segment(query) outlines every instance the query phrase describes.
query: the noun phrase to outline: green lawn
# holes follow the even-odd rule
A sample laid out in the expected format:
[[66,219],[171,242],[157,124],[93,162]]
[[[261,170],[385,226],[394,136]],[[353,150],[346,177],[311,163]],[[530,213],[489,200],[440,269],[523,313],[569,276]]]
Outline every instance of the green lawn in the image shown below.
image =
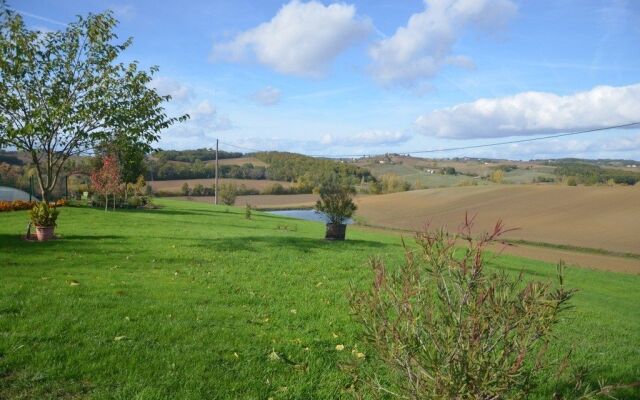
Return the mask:
[[[346,243],[322,241],[324,226],[255,212],[253,221],[244,219],[244,210],[198,203],[163,200],[160,210],[107,212],[84,208],[62,208],[57,232],[65,239],[47,243],[30,243],[20,240],[28,218],[26,212],[0,213],[0,399],[94,398],[99,399],[320,399],[349,398],[352,376],[345,366],[354,363],[353,347],[367,354],[361,368],[374,368],[374,357],[359,339],[359,330],[350,317],[346,295],[350,281],[362,285],[372,279],[366,258],[376,254],[395,261],[403,259],[399,236],[349,229]],[[610,382],[632,382],[640,376],[640,276],[571,269],[566,273],[569,284],[580,289],[573,302],[575,308],[559,328],[556,355],[573,347],[575,364],[591,368],[593,380],[602,378]],[[492,261],[497,267],[517,271],[523,269],[532,277],[545,279],[556,273],[553,265],[508,256]],[[548,399],[554,388],[548,386],[538,396]],[[624,398],[640,398],[638,393],[626,392]],[[345,345],[344,351],[335,351],[338,344]]]

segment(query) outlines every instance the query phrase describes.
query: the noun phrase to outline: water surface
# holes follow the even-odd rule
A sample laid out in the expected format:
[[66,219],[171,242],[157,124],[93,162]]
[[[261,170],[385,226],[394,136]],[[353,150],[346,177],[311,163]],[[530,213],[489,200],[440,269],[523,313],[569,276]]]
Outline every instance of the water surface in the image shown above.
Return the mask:
[[[269,211],[269,213],[277,215],[300,219],[310,221],[321,222],[325,223],[329,222],[328,218],[323,214],[317,212],[313,210],[296,210],[292,209],[290,210],[283,210]],[[348,219],[343,223],[348,224],[352,224],[354,220]]]

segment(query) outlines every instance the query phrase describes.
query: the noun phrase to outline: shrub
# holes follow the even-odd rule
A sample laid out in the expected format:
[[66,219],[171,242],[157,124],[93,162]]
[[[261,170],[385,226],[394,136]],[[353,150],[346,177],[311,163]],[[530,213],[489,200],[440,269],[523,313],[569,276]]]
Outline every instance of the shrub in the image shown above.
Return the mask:
[[35,204],[30,213],[31,221],[35,226],[40,226],[45,227],[56,226],[56,222],[59,212],[54,206],[49,206],[46,201]]
[[190,190],[189,186],[187,182],[184,182],[182,186],[181,187],[181,192],[183,196],[189,196],[190,194]]
[[[525,282],[522,274],[514,277],[502,272],[486,273],[483,255],[484,249],[506,231],[500,221],[491,233],[474,240],[471,234],[473,220],[466,219],[459,233],[452,235],[442,230],[428,230],[417,235],[418,250],[405,249],[406,255],[404,263],[389,270],[380,259],[371,259],[375,277],[371,289],[363,292],[352,290],[351,304],[354,314],[364,328],[365,338],[380,359],[392,388],[387,390],[374,381],[374,388],[381,392],[388,390],[408,399],[526,399],[544,368],[542,358],[554,327],[574,292],[563,287],[563,264],[558,265],[559,286],[555,287],[548,282]],[[461,250],[455,246],[464,241],[467,247]]]
[[394,173],[386,173],[380,177],[381,182],[382,186],[382,192],[387,193],[391,193],[398,192],[407,191],[411,189],[411,185],[398,175]]
[[329,219],[331,224],[340,224],[353,215],[357,207],[353,202],[352,197],[355,193],[354,187],[341,184],[334,179],[320,186],[320,200],[317,201],[315,208],[318,212],[324,213]]
[[498,170],[493,171],[490,176],[490,180],[494,182],[499,184],[503,182],[505,172],[501,169],[496,169]]
[[577,181],[576,177],[572,176],[568,176],[570,177],[565,178],[565,182],[567,186],[577,186]]
[[226,205],[234,205],[236,198],[238,194],[238,189],[236,185],[232,183],[224,184],[220,185],[219,193],[222,203]]
[[252,215],[252,208],[250,204],[248,203],[246,203],[245,208],[245,218],[247,219],[251,219]]

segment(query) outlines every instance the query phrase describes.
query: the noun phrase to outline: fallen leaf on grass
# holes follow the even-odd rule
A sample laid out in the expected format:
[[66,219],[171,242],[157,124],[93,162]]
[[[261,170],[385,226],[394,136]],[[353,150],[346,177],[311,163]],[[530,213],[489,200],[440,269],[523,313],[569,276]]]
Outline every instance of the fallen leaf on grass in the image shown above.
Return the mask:
[[343,351],[345,347],[345,346],[341,344],[337,344],[339,345],[336,345],[335,349],[338,351]]
[[280,360],[280,356],[274,351],[276,350],[272,350],[272,352],[268,355],[268,359],[271,361],[276,361]]
[[126,336],[116,336],[115,338],[114,336],[114,341],[121,341],[127,338]]
[[69,280],[69,285],[72,286],[78,286],[81,284],[76,280],[71,280],[70,282]]

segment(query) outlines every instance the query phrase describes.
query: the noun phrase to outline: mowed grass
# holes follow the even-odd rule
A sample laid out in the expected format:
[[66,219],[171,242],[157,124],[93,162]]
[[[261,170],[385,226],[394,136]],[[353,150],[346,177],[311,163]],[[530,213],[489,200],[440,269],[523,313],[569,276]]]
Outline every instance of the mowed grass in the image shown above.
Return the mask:
[[[366,354],[359,367],[368,372],[375,368],[375,354],[360,340],[360,330],[349,314],[347,295],[350,283],[363,287],[373,279],[366,259],[379,254],[392,264],[403,259],[400,237],[349,227],[346,243],[322,241],[324,226],[255,212],[252,220],[246,220],[242,209],[163,199],[160,210],[105,212],[97,209],[65,208],[61,210],[58,232],[65,239],[47,243],[27,243],[20,239],[27,221],[26,212],[0,213],[0,398],[17,399],[91,398],[96,399],[319,399],[351,398],[352,375],[346,367],[354,363],[353,348]],[[579,289],[573,309],[559,326],[557,344],[550,353],[556,356],[573,349],[575,365],[590,367],[592,380],[629,383],[640,377],[640,276],[572,269],[566,274],[569,285]],[[546,279],[555,275],[554,265],[503,256],[490,262],[492,266],[516,273],[523,269],[529,278]],[[554,388],[549,383],[536,394],[540,398],[549,398]],[[623,398],[640,398],[637,392],[628,391]],[[342,352],[335,349],[339,343],[346,347]]]

